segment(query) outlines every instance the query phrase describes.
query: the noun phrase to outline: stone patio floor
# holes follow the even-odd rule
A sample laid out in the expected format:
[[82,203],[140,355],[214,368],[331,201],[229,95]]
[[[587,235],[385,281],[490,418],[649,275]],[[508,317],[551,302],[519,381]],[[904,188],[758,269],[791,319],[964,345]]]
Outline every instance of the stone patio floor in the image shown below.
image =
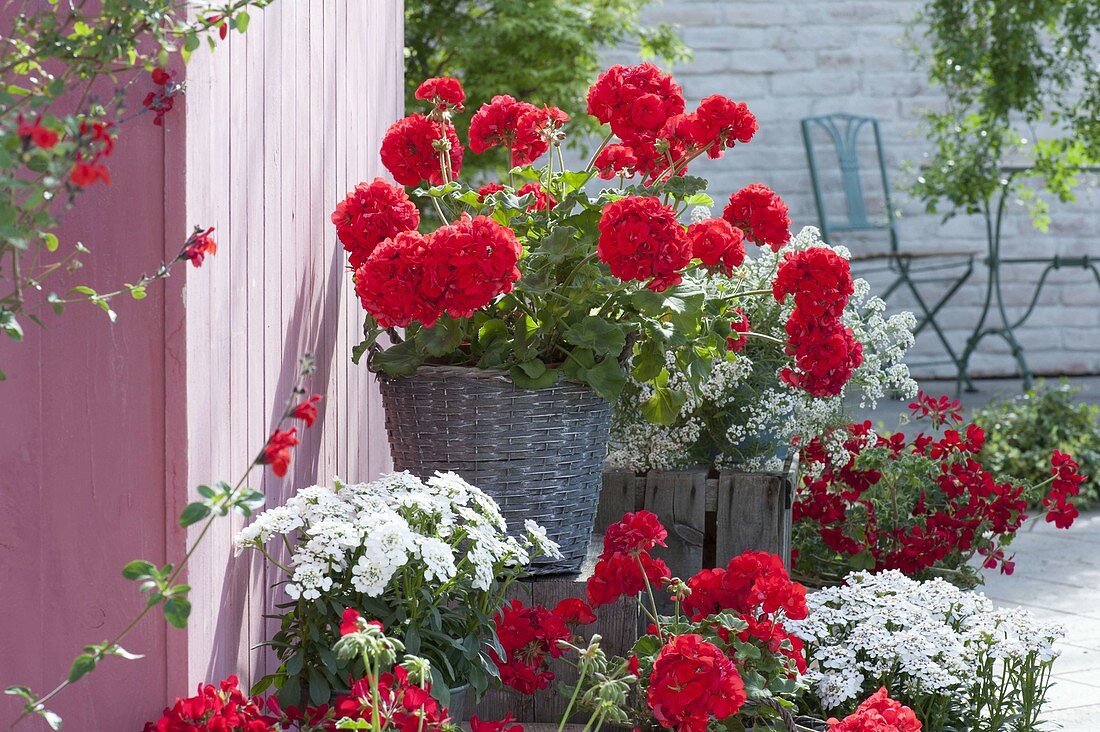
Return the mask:
[[[1100,510],[1095,509],[1082,515],[1069,530],[1059,530],[1043,521],[1034,521],[1022,528],[1011,548],[1015,553],[1016,568],[1012,576],[988,575],[983,591],[1000,606],[1024,606],[1041,619],[1061,622],[1068,633],[1059,645],[1061,653],[1054,666],[1054,684],[1048,697],[1047,718],[1050,729],[1062,728],[1066,732],[1100,732]],[[1019,393],[1019,380],[977,380],[979,392],[960,395],[967,410],[984,404],[995,396]],[[898,414],[906,410],[904,403],[882,403],[875,411],[852,408],[860,419],[866,418],[889,429],[898,429]],[[1100,404],[1100,376],[1069,379],[1072,385],[1082,390],[1080,399]],[[934,395],[954,393],[954,382],[929,381],[920,383],[926,392]]]

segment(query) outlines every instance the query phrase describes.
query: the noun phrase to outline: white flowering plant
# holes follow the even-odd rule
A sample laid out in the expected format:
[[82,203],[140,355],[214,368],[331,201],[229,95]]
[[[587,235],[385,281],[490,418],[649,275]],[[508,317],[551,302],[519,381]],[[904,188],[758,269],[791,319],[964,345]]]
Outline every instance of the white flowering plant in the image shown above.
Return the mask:
[[279,604],[281,626],[270,642],[281,665],[252,689],[255,694],[274,686],[283,705],[324,704],[335,694],[347,691],[347,679],[365,674],[356,659],[342,659],[332,652],[343,613],[350,608],[380,622],[403,642],[406,651],[431,661],[434,695],[446,705],[450,689],[469,683],[479,696],[498,674],[488,652],[500,649],[493,620],[508,587],[535,556],[561,557],[558,548],[535,522],[528,522],[520,539],[508,534],[506,523],[493,499],[453,473],[439,473],[424,481],[406,472],[389,474],[373,482],[352,485],[336,480],[334,487],[314,486],[300,490],[283,505],[264,512],[236,536],[237,548],[258,550],[287,576],[283,586],[290,601]]
[[982,593],[963,590],[939,578],[920,582],[894,570],[879,573],[857,572],[847,575],[845,584],[824,589],[807,596],[808,618],[787,623],[790,630],[803,640],[809,667],[805,677],[814,692],[807,696],[810,712],[824,716],[849,713],[869,694],[886,685],[892,697],[911,707],[928,730],[965,730],[969,732],[1035,732],[1041,728],[1041,715],[1057,650],[1053,644],[1065,634],[1060,625],[1040,622],[1024,609],[999,609]]
[[[886,316],[883,299],[872,296],[868,282],[855,278],[852,293],[840,317],[862,350],[862,362],[838,393],[819,397],[776,376],[789,364],[787,324],[791,317],[795,302],[755,297],[736,298],[735,293],[770,291],[781,263],[788,254],[814,248],[827,248],[847,260],[851,256],[846,248],[824,245],[817,229],[808,226],[777,252],[765,247],[728,276],[716,274],[706,282],[716,298],[734,297],[742,315],[742,324],[758,337],[743,339],[733,332],[730,347],[706,364],[670,349],[664,353],[667,393],[680,395],[680,400],[670,406],[668,419],[654,420],[651,411],[655,388],[639,379],[631,379],[616,403],[613,419],[609,463],[615,467],[637,471],[706,467],[772,470],[780,468],[782,451],[797,439],[804,442],[848,423],[843,403],[847,394],[859,393],[861,405],[873,406],[888,393],[914,397],[918,388],[903,360],[913,341],[914,316],[907,312]],[[707,207],[696,207],[692,219],[702,220],[710,216]],[[699,381],[698,389],[687,389],[688,369],[702,373],[692,374],[692,382]]]

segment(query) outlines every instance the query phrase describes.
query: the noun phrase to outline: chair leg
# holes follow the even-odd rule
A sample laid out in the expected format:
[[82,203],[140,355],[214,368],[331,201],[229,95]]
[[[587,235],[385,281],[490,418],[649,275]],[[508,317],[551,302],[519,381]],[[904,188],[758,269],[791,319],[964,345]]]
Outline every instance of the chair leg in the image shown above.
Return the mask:
[[961,287],[970,276],[973,269],[972,264],[967,270],[941,298],[930,308],[911,279],[907,262],[899,257],[899,282],[903,281],[907,288],[912,294],[924,315],[914,330],[914,334],[919,333],[926,325],[930,325],[967,386],[967,391],[976,391],[964,367],[960,356],[955,352],[943,331],[936,321],[935,316]]

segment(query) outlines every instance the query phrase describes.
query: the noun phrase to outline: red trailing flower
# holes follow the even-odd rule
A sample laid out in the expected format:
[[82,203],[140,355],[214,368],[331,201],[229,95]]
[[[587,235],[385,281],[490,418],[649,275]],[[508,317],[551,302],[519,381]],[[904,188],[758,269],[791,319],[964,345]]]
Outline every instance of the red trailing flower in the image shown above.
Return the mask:
[[45,127],[40,124],[40,118],[32,123],[26,122],[20,114],[17,121],[17,135],[25,141],[29,141],[39,148],[45,149],[49,149],[55,146],[59,139],[58,133]]
[[318,415],[317,403],[323,398],[318,394],[313,394],[309,399],[298,404],[294,407],[291,414],[295,418],[304,421],[307,427],[312,427]]
[[270,464],[275,475],[282,477],[286,476],[291,460],[291,449],[300,442],[296,435],[296,427],[288,430],[276,430],[270,437],[263,450],[260,461],[263,464]]
[[737,308],[732,312],[733,317],[730,322],[731,331],[738,335],[727,337],[726,342],[727,351],[740,352],[747,343],[751,326],[748,318],[741,308]]
[[743,682],[732,661],[717,647],[696,634],[684,634],[672,638],[657,655],[649,681],[647,701],[656,721],[666,728],[687,732],[706,732],[711,717],[721,721],[735,714],[747,700]]
[[422,114],[414,114],[394,122],[384,135],[380,151],[381,161],[397,182],[403,185],[414,186],[425,180],[436,186],[444,182],[440,164],[440,146],[446,146],[452,178],[457,178],[461,169],[463,154],[463,148],[452,125],[435,122]]
[[544,190],[539,182],[531,182],[526,184],[516,191],[517,197],[521,197],[529,193],[534,194],[535,198],[533,202],[526,208],[527,212],[542,211],[547,211],[555,207],[558,203],[550,193]]
[[828,720],[829,732],[920,732],[922,726],[912,709],[888,697],[887,689],[882,687],[870,697],[860,704],[856,711],[843,720],[832,718]]
[[631,196],[608,204],[604,209],[599,224],[600,235],[597,250],[599,258],[608,264],[612,274],[622,280],[650,280],[646,287],[659,292],[682,281],[681,271],[691,260],[691,244],[683,227],[678,221],[675,211],[654,197]]
[[181,258],[186,259],[196,268],[202,265],[206,255],[214,255],[217,251],[217,245],[212,236],[215,227],[210,227],[205,230],[197,227],[185,243]]
[[599,152],[593,162],[593,166],[600,178],[605,180],[609,180],[617,175],[628,177],[633,175],[638,165],[638,161],[632,149],[626,145],[616,144],[610,144]]
[[803,316],[815,319],[840,317],[854,289],[848,261],[828,247],[811,247],[807,249],[785,253],[773,284],[773,294],[776,300],[783,303],[787,295],[794,295],[795,308],[802,311]]
[[350,266],[354,269],[360,266],[379,243],[402,232],[416,230],[420,222],[419,211],[403,189],[380,178],[376,178],[370,183],[359,183],[336,208],[331,217],[332,223],[336,226],[338,238],[348,254]]
[[177,86],[173,87],[168,86],[172,78],[171,74],[162,68],[154,68],[150,74],[153,83],[161,89],[149,92],[144,99],[142,103],[145,108],[154,112],[153,125],[162,126],[164,116],[174,108],[174,98],[181,88]]
[[629,145],[634,138],[659,131],[668,119],[684,112],[684,102],[681,88],[672,78],[649,62],[634,66],[615,65],[604,71],[590,88],[587,97],[588,113],[601,122],[610,125],[613,132]]
[[82,187],[86,187],[98,182],[102,182],[106,184],[111,184],[111,178],[108,169],[102,163],[90,162],[78,158],[75,163],[70,175],[70,180],[76,185]]
[[723,219],[713,218],[689,225],[687,235],[691,242],[692,256],[707,266],[719,269],[727,275],[731,274],[733,269],[743,263],[745,255],[742,231]]
[[567,623],[561,616],[541,606],[526,606],[518,600],[513,600],[495,615],[496,632],[504,653],[503,658],[490,649],[490,656],[497,665],[502,683],[524,694],[531,694],[548,686],[555,676],[548,668],[549,659],[560,657],[563,652],[558,642],[570,640],[572,636]]
[[938,399],[920,391],[916,400],[908,405],[912,416],[916,418],[925,418],[930,420],[933,428],[937,429],[946,424],[960,424],[962,420],[962,403],[957,399],[952,400],[947,395],[941,395]]
[[472,715],[469,720],[471,732],[524,732],[524,727],[515,722],[513,715],[510,711],[503,720],[497,721],[482,721],[476,715]]
[[790,226],[789,211],[787,206],[778,195],[765,185],[757,183],[745,187],[731,195],[729,203],[724,210],[723,217],[733,225],[741,229],[750,240],[761,246],[768,246],[775,252],[790,241]]
[[144,732],[275,732],[279,720],[264,715],[256,702],[248,699],[238,687],[240,681],[235,674],[222,681],[217,688],[213,684],[199,685],[196,696],[178,699],[172,706],[164,709],[162,716],[157,722],[147,722],[143,728]]
[[436,77],[427,79],[419,85],[414,94],[415,98],[419,100],[429,101],[442,111],[451,108],[458,112],[463,112],[462,104],[466,96],[459,80],[451,77]]

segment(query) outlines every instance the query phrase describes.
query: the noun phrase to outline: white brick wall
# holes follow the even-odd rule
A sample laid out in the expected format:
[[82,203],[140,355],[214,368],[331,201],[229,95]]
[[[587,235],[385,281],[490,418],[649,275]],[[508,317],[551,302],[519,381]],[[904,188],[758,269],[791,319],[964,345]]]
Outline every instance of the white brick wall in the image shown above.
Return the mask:
[[[902,45],[903,31],[921,3],[910,0],[740,0],[725,2],[669,0],[647,12],[651,20],[679,24],[684,41],[695,51],[695,60],[673,70],[692,106],[706,94],[721,93],[749,104],[762,126],[755,140],[717,161],[703,160],[692,171],[710,178],[716,201],[750,181],[769,184],[789,202],[795,227],[817,223],[799,124],[801,117],[838,111],[880,117],[895,206],[901,213],[899,225],[902,249],[925,250],[970,248],[984,251],[983,229],[978,218],[960,218],[941,225],[939,217],[923,214],[923,207],[903,192],[902,161],[919,162],[925,147],[918,130],[920,110],[938,101]],[[1040,373],[1100,373],[1100,287],[1090,273],[1077,269],[1053,273],[1032,317],[1018,332],[1033,370]],[[1100,187],[1086,183],[1074,204],[1052,206],[1053,223],[1046,234],[1032,228],[1026,209],[1013,206],[1006,221],[1004,255],[1088,255],[1100,258]],[[942,312],[940,321],[960,351],[984,294],[985,272],[982,266]],[[1013,372],[1015,364],[1002,340],[986,339],[971,362],[973,374],[1000,375]],[[1004,269],[1007,300],[1016,313],[1029,301],[1039,270],[1032,266]],[[939,357],[942,353],[928,330],[920,336],[913,360]],[[952,374],[946,366],[920,368],[920,375]],[[612,54],[611,62],[636,62],[629,52]],[[907,303],[897,297],[890,306],[902,309]],[[936,284],[926,286],[934,296]]]

